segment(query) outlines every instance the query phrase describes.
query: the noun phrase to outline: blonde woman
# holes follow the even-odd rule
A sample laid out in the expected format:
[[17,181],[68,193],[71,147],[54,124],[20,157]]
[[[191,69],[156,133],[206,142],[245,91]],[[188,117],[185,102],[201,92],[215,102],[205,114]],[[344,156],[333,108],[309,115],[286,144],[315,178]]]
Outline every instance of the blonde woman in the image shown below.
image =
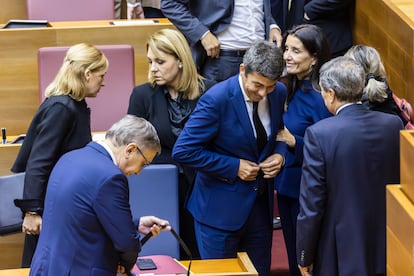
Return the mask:
[[386,72],[379,53],[375,48],[365,45],[354,45],[346,52],[345,56],[349,57],[356,61],[363,67],[365,74],[365,86],[363,91],[362,102],[371,110],[379,111],[396,115],[398,115],[405,126],[408,122],[407,119],[402,116],[401,111],[396,104],[393,98],[393,93],[387,82],[386,76]]
[[134,88],[131,95],[127,113],[145,118],[153,124],[158,133],[162,148],[161,154],[155,158],[153,163],[176,164],[180,172],[179,177],[180,227],[180,231],[184,240],[192,251],[193,257],[198,255],[193,228],[192,218],[184,206],[194,178],[194,171],[181,166],[172,160],[171,152],[177,138],[193,110],[201,94],[211,86],[214,82],[206,80],[198,74],[189,47],[185,38],[179,31],[171,29],[162,29],[151,36],[147,43],[147,56],[149,64],[148,82]]
[[84,146],[91,141],[90,116],[90,111],[85,100],[86,97],[96,97],[104,83],[104,77],[108,67],[108,61],[104,54],[92,45],[82,43],[70,47],[55,78],[45,90],[46,98],[37,111],[28,129],[25,140],[12,168],[13,172],[25,172],[25,178],[23,198],[15,200],[16,206],[20,208],[24,214],[22,230],[26,235],[22,263],[22,267],[29,267],[37,242],[42,225],[43,206],[47,183],[52,169],[60,156],[67,152]]

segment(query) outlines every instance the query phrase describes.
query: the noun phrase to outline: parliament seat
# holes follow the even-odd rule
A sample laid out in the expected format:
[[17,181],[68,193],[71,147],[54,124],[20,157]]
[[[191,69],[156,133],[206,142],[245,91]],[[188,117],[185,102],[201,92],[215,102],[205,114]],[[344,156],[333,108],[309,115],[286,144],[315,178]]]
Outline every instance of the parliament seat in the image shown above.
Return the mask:
[[103,20],[114,19],[115,16],[114,11],[114,0],[39,0],[26,0],[27,15],[28,19],[33,20],[61,21],[99,20]]
[[18,198],[22,198],[23,194],[24,181],[24,177],[25,173],[20,173],[16,174],[12,174],[4,176],[0,176],[0,235],[2,235],[20,232],[21,231],[22,217],[22,213],[19,208],[15,207],[14,203],[14,199]]
[[[91,111],[91,131],[96,132],[105,131],[126,114],[129,101],[130,94],[135,84],[134,50],[131,45],[96,45],[96,47],[102,51],[109,60],[109,69],[105,76],[105,86],[102,87],[96,98],[85,98]],[[54,78],[62,64],[67,50],[70,46],[43,47],[38,50],[38,69],[39,85],[40,101],[44,101],[44,92],[46,87]]]
[[[130,203],[133,216],[136,219],[142,216],[149,215],[153,215],[168,220],[171,226],[179,233],[179,214],[178,191],[178,171],[176,165],[164,164],[154,164],[144,168],[139,175],[132,175],[128,177],[130,193]],[[143,246],[139,256],[158,255],[169,255],[179,260],[179,244],[172,234],[167,231],[163,231],[156,237],[149,239]]]

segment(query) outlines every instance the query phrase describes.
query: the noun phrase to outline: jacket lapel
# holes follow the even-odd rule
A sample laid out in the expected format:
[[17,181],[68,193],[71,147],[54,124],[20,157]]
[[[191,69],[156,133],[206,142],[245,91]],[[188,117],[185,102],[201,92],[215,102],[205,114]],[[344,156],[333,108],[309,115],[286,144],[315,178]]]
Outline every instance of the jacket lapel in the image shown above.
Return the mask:
[[247,110],[245,101],[238,80],[238,75],[233,78],[233,82],[231,86],[233,89],[229,93],[230,102],[236,114],[241,126],[246,134],[245,137],[250,142],[252,147],[257,154],[259,154],[258,152],[256,139],[254,135],[253,127],[250,122],[250,118]]

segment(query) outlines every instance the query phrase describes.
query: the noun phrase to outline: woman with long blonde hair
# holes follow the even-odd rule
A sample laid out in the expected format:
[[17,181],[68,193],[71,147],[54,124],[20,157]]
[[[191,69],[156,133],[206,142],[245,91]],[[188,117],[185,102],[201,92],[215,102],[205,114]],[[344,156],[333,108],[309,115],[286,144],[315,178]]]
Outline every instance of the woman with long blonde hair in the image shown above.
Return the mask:
[[194,175],[194,171],[177,163],[172,160],[171,153],[177,138],[195,107],[199,98],[214,82],[205,79],[198,73],[191,54],[190,48],[183,34],[173,29],[163,29],[151,35],[147,42],[147,56],[149,65],[148,82],[134,88],[131,95],[127,114],[132,114],[146,119],[152,123],[158,132],[162,148],[161,154],[154,159],[153,163],[176,164],[179,170],[180,233],[192,252],[193,257],[197,258],[198,254],[193,227],[193,219],[185,207],[186,198],[191,190]]
[[43,206],[48,179],[55,164],[64,153],[84,146],[91,141],[90,111],[85,100],[86,97],[96,97],[100,89],[104,84],[104,76],[108,69],[108,60],[102,52],[92,45],[81,43],[69,48],[61,66],[55,78],[48,86],[45,91],[46,98],[34,116],[16,160],[12,168],[13,172],[25,172],[23,199],[15,199],[16,206],[20,208],[24,215],[22,230],[26,235],[22,261],[22,267],[29,267],[35,250],[42,225]]

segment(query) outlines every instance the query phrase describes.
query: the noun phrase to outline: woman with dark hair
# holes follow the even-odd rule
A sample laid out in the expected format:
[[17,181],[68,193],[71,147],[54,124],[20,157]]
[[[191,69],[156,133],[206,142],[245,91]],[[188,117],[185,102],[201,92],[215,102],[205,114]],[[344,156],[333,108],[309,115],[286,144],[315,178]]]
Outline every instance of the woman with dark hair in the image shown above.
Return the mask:
[[285,142],[289,147],[284,166],[280,173],[275,177],[275,186],[277,193],[278,208],[288,256],[290,276],[301,275],[297,266],[296,255],[296,221],[299,210],[299,196],[303,155],[303,140],[306,128],[322,119],[331,116],[325,105],[320,92],[313,87],[319,87],[319,68],[330,58],[329,47],[323,32],[318,26],[305,24],[297,26],[287,32],[283,41],[284,58],[287,75],[287,97],[284,116],[285,129],[279,131],[276,140]]

